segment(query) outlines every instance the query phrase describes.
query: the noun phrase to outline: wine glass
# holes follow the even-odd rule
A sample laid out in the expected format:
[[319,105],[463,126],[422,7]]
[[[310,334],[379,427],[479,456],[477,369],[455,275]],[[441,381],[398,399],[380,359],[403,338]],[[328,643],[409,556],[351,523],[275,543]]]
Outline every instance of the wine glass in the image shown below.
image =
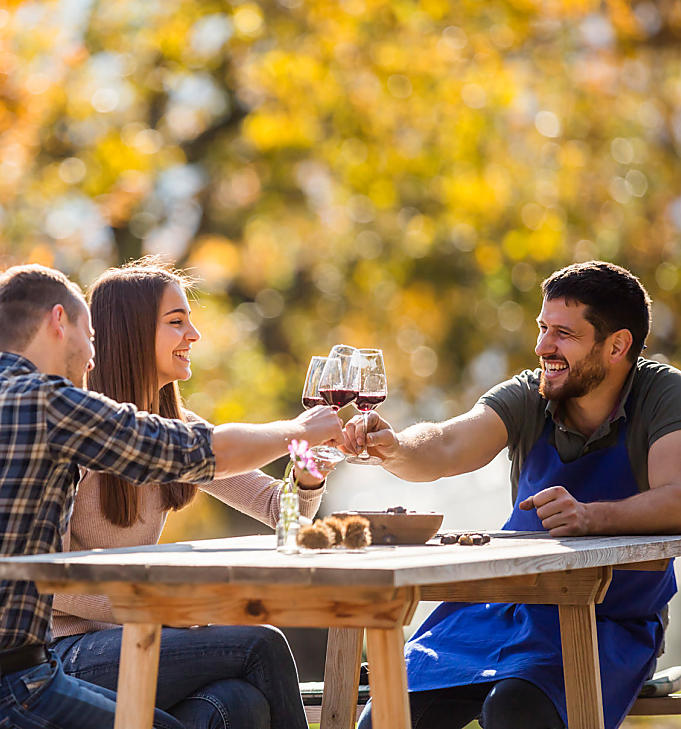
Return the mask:
[[[356,405],[362,414],[366,433],[369,412],[377,407],[387,398],[387,382],[382,351],[378,349],[358,349],[357,356],[360,373],[359,391],[356,400]],[[369,455],[365,441],[364,449],[360,454],[346,457],[347,462],[355,464],[381,465],[382,461],[380,457]]]
[[319,382],[319,395],[330,405],[337,410],[353,401],[357,397],[359,390],[360,373],[356,351],[353,347],[353,353],[346,356],[329,356],[322,370]]
[[358,350],[354,347],[350,345],[340,344],[336,344],[331,349],[328,356],[331,357],[339,358],[341,362],[342,377],[346,379],[356,376],[354,373],[350,372],[351,368],[355,371],[358,367]]
[[[326,405],[327,401],[319,394],[319,383],[323,370],[328,358],[319,356],[313,356],[310,361],[307,372],[302,394],[302,404],[305,409],[309,409],[318,405]],[[325,445],[320,445],[310,448],[316,457],[322,460],[333,464],[341,462],[345,457],[344,453],[339,449],[333,446]]]

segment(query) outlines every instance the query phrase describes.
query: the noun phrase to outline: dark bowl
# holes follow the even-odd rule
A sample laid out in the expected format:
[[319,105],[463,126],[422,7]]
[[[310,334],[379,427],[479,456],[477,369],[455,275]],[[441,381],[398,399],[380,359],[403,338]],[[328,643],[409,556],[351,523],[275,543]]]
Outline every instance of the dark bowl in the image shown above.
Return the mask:
[[343,511],[341,512],[334,512],[333,516],[340,518],[351,516],[363,516],[369,520],[373,544],[385,545],[390,544],[423,544],[436,535],[442,523],[444,515],[440,513],[430,512],[417,512],[409,511],[402,513],[397,513],[382,511]]

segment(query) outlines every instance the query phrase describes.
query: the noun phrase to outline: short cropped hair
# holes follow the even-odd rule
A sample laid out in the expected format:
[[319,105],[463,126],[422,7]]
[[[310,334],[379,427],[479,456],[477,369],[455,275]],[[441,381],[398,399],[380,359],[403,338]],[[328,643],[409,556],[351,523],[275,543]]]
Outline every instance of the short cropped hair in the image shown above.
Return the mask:
[[45,315],[57,304],[61,304],[70,320],[75,323],[85,304],[83,294],[79,286],[71,281],[61,272],[38,264],[28,264],[9,268],[0,274],[0,350],[21,351],[28,346],[35,336]]
[[561,298],[586,305],[585,317],[594,327],[596,334],[596,341],[602,341],[610,334],[621,329],[627,329],[631,332],[633,340],[628,356],[633,363],[643,350],[650,326],[650,314],[651,300],[640,280],[629,271],[612,263],[600,261],[589,261],[571,265],[555,272],[542,282],[542,291],[545,299],[550,300]]

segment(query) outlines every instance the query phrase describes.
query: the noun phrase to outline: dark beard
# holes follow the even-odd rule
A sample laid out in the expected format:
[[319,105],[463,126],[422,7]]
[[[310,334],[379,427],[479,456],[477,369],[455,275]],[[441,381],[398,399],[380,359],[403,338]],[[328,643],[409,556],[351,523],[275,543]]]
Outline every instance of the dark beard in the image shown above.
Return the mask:
[[540,376],[539,392],[542,397],[549,401],[563,402],[569,399],[584,396],[600,384],[606,377],[607,371],[599,357],[601,349],[600,345],[596,345],[589,354],[572,368],[565,383],[554,389],[552,385],[547,382],[543,369]]

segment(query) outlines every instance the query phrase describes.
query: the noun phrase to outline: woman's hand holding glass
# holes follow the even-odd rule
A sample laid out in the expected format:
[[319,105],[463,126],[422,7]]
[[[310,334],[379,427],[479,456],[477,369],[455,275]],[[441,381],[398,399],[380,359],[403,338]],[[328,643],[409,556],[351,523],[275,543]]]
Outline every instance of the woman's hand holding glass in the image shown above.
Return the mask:
[[[328,361],[328,357],[313,356],[310,361],[302,394],[302,403],[309,413],[314,412],[318,406],[323,406],[330,404],[320,393],[320,383]],[[337,463],[343,460],[345,456],[342,451],[331,445],[325,444],[316,446],[311,449],[321,470],[328,472]],[[336,361],[331,364],[329,372],[340,364]],[[339,443],[343,442],[341,438],[334,438],[334,441]],[[327,379],[331,375],[327,374]]]

